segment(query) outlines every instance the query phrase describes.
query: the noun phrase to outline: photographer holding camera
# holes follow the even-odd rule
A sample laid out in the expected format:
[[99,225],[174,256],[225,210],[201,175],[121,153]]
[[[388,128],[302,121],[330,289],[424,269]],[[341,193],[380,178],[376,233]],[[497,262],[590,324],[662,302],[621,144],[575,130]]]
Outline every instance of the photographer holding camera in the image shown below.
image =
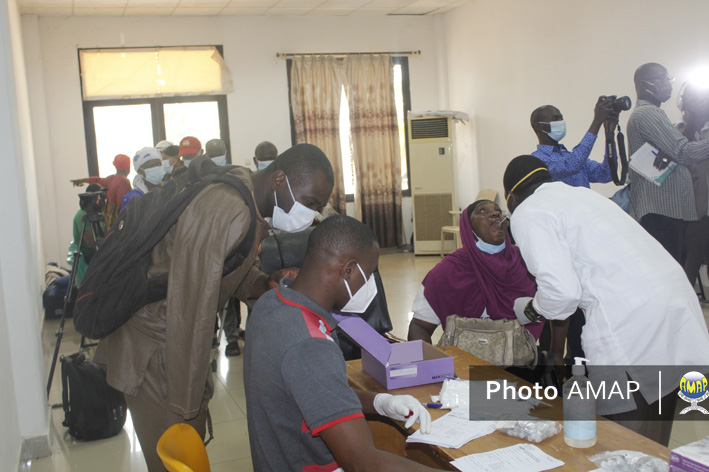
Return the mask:
[[674,161],[678,164],[660,186],[646,179],[631,169],[630,213],[680,264],[682,258],[683,236],[687,222],[696,221],[698,217],[690,167],[709,158],[709,140],[705,139],[691,141],[677,130],[660,106],[671,97],[674,78],[668,75],[666,68],[656,63],[647,63],[637,68],[634,78],[638,99],[627,125],[630,151],[631,155],[647,142],[651,144],[667,158]]
[[602,163],[591,160],[589,156],[594,145],[601,125],[605,125],[607,131],[616,127],[618,118],[618,112],[614,110],[615,97],[600,96],[594,108],[594,117],[591,125],[579,144],[571,152],[560,142],[566,134],[566,124],[559,109],[551,105],[546,105],[539,107],[532,112],[530,120],[532,128],[539,139],[538,149],[530,154],[540,159],[548,166],[554,181],[561,181],[572,186],[590,187],[590,182],[606,183],[611,181],[611,175],[606,156]]

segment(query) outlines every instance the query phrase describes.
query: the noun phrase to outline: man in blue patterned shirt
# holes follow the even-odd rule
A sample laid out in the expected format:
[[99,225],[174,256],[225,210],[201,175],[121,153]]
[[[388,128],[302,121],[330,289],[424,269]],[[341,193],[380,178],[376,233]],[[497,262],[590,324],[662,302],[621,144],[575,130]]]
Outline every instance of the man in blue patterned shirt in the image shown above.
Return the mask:
[[544,105],[534,110],[531,115],[531,125],[539,140],[539,144],[536,151],[530,154],[540,159],[547,165],[555,181],[561,181],[572,186],[590,187],[590,182],[606,183],[611,181],[611,175],[606,156],[602,164],[588,158],[594,145],[601,125],[613,126],[617,123],[618,115],[613,113],[613,99],[602,96],[597,101],[594,111],[594,118],[588,131],[577,146],[571,151],[558,142],[566,135],[566,125],[562,115],[558,108],[550,105]]

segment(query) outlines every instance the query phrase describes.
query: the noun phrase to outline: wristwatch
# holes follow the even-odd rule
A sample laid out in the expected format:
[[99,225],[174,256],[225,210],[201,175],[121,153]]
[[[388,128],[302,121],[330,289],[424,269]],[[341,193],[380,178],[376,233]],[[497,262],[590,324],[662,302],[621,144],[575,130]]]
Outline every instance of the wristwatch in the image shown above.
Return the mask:
[[531,322],[535,322],[542,316],[538,313],[537,313],[533,306],[533,300],[530,300],[530,301],[526,306],[524,310],[524,314],[530,321]]

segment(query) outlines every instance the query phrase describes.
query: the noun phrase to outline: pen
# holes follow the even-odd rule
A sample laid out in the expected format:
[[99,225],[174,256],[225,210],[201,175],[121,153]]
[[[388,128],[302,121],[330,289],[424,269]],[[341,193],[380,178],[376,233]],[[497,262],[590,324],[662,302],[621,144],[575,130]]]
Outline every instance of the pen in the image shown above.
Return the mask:
[[422,403],[422,405],[428,408],[441,408],[442,406],[442,404],[438,403]]

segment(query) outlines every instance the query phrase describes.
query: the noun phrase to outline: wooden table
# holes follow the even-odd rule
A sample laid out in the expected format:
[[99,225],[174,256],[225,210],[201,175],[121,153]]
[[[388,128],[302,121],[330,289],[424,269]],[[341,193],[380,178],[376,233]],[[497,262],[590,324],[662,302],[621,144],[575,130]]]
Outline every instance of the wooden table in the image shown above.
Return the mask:
[[[473,440],[457,450],[436,446],[405,442],[406,437],[415,431],[418,425],[408,430],[404,428],[403,423],[377,417],[368,420],[376,445],[380,449],[404,456],[423,464],[445,470],[457,470],[448,463],[453,460],[474,453],[486,452],[526,441],[509,436],[497,431],[489,435]],[[600,452],[627,449],[641,452],[669,461],[670,452],[667,448],[625,428],[611,421],[599,420],[597,424],[597,444],[593,447],[585,449],[577,449],[567,446],[564,441],[562,432],[536,445],[546,453],[564,462],[564,466],[553,470],[558,471],[591,471],[598,467],[586,458]],[[494,370],[495,378],[513,379],[521,383],[525,382],[480,359],[452,346],[438,348],[455,358],[455,373],[462,379],[469,379],[469,366],[487,366],[480,370]],[[388,391],[362,369],[361,360],[348,362],[348,379],[351,387],[376,392]],[[442,383],[392,390],[392,394],[409,394],[424,402],[430,402],[430,395],[437,395],[440,391]],[[429,409],[433,420],[447,414],[447,410]],[[554,408],[561,408],[561,398],[554,400]]]

